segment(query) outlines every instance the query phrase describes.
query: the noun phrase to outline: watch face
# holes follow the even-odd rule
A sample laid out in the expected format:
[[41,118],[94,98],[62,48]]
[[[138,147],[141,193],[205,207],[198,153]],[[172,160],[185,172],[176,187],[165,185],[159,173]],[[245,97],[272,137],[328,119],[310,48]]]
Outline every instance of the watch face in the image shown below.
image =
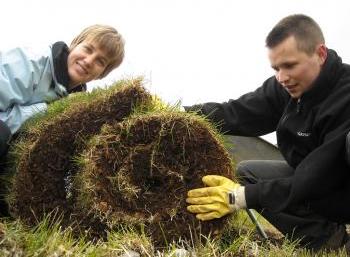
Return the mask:
[[228,193],[229,197],[229,204],[231,205],[235,204],[235,196],[233,192],[230,192]]

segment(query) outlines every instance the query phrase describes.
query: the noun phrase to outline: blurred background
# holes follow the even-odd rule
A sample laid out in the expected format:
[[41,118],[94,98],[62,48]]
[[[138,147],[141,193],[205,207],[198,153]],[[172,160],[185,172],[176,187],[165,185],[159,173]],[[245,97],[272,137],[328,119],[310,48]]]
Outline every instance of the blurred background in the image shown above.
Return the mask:
[[[51,44],[56,41],[64,41],[68,44],[85,27],[98,23],[111,25],[118,29],[126,40],[126,56],[122,65],[103,80],[93,82],[88,85],[89,90],[95,87],[103,87],[122,78],[144,75],[147,88],[167,102],[173,104],[181,101],[183,105],[212,101],[220,102],[235,98],[260,86],[263,81],[274,74],[268,61],[264,40],[271,28],[284,16],[297,13],[304,13],[314,18],[323,29],[328,47],[336,50],[345,62],[350,62],[350,21],[348,17],[350,12],[350,3],[344,0],[333,1],[291,0],[238,1],[226,0],[114,0],[62,0],[58,1],[48,0],[6,0],[1,2],[0,29],[1,33],[0,51],[19,46],[38,46]],[[263,138],[275,144],[275,135],[271,134]]]

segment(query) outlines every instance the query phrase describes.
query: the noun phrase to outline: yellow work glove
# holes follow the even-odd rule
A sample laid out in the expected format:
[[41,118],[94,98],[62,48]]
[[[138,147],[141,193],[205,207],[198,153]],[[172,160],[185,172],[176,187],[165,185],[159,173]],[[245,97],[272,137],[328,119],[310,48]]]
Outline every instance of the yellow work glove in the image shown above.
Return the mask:
[[203,221],[210,220],[216,218],[220,218],[228,214],[233,212],[239,208],[235,203],[235,190],[242,186],[240,184],[236,183],[229,179],[225,177],[216,175],[207,175],[202,178],[202,182],[209,187],[195,189],[188,191],[188,197],[185,201],[190,204],[187,208],[189,212],[197,214],[196,218]]

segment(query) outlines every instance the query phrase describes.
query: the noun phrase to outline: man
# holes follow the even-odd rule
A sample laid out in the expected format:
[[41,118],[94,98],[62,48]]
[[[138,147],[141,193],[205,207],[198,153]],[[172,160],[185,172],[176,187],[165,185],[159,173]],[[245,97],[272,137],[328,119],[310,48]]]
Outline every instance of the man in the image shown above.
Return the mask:
[[257,90],[225,103],[208,103],[187,108],[187,110],[195,110],[207,116],[213,121],[220,124],[221,131],[228,134],[246,136],[260,136],[276,130],[278,146],[286,161],[246,161],[238,164],[236,175],[241,184],[219,176],[205,176],[202,181],[209,187],[188,191],[188,211],[195,213],[197,218],[203,221],[221,217],[242,208],[254,208],[259,212],[285,235],[292,240],[299,239],[301,245],[313,250],[334,249],[345,246],[348,250],[350,246],[344,224],[350,219],[350,169],[347,163],[346,146],[346,138],[350,128],[350,66],[343,63],[335,51],[327,49],[321,29],[313,19],[304,15],[291,15],[283,19],[271,30],[266,39],[269,60],[276,75],[268,79]]

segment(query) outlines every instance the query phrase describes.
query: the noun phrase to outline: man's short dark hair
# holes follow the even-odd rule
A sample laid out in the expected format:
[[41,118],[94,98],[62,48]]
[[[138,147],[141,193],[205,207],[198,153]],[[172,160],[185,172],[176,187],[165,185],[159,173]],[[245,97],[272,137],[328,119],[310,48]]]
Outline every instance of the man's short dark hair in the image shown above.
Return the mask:
[[290,36],[294,36],[297,42],[298,49],[308,54],[312,54],[318,44],[325,44],[324,36],[320,27],[311,17],[301,14],[294,14],[296,15],[291,15],[284,18],[275,25],[266,38],[266,47],[273,48]]

